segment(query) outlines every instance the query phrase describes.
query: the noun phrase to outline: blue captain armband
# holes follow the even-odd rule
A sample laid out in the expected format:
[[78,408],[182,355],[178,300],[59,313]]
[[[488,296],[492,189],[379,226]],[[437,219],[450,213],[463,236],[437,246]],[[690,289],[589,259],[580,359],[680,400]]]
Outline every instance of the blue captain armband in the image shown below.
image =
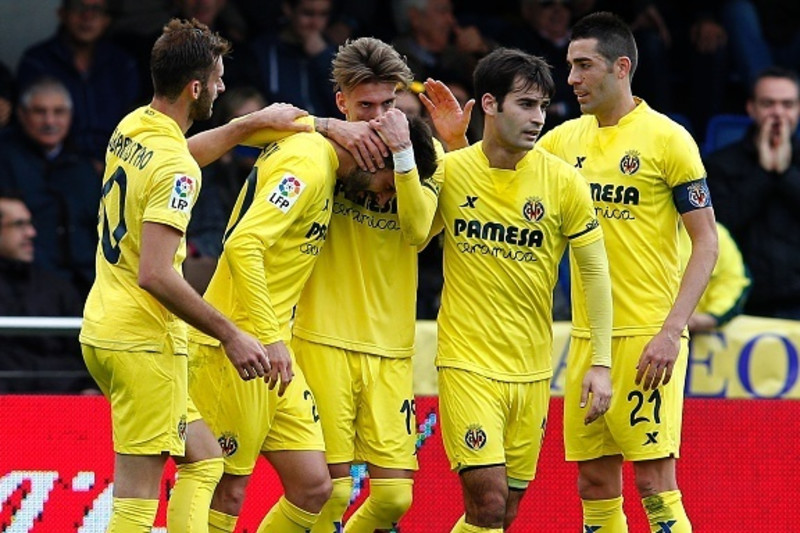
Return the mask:
[[695,210],[713,206],[712,205],[710,192],[705,177],[699,179],[678,185],[672,189],[674,203],[679,213],[682,214]]

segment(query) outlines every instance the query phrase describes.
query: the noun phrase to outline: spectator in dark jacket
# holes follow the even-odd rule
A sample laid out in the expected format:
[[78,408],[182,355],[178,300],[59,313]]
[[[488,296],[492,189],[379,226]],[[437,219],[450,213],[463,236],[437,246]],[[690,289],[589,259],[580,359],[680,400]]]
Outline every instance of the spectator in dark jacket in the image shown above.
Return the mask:
[[[20,197],[8,192],[0,192],[0,316],[80,316],[82,303],[76,290],[68,282],[33,265],[36,232],[30,212]],[[85,372],[76,336],[52,336],[28,335],[24,336],[5,336],[0,347],[0,372],[19,372],[16,376],[4,375],[0,381],[0,392],[78,392],[92,387],[91,380]]]
[[134,59],[103,36],[111,21],[106,0],[63,0],[58,13],[60,25],[56,34],[49,39],[26,50],[19,63],[17,81],[21,89],[45,75],[54,76],[68,88],[74,104],[74,110],[71,136],[79,152],[92,158],[99,176],[103,166],[105,149],[112,131],[121,118],[137,104],[140,88],[139,74]]
[[19,125],[7,132],[0,141],[0,187],[21,191],[27,205],[35,215],[38,227],[36,265],[50,271],[75,284],[85,296],[94,278],[94,262],[97,239],[97,218],[101,182],[89,159],[71,150],[66,141],[73,111],[70,94],[60,82],[51,78],[45,78],[34,83],[23,91],[17,109]]
[[800,113],[800,86],[795,72],[772,66],[757,77],[746,110],[755,123],[744,139],[710,154],[705,161],[717,219],[729,229],[740,248],[745,262],[750,268],[753,286],[744,312],[755,315],[800,320],[800,202],[800,143],[796,135]]

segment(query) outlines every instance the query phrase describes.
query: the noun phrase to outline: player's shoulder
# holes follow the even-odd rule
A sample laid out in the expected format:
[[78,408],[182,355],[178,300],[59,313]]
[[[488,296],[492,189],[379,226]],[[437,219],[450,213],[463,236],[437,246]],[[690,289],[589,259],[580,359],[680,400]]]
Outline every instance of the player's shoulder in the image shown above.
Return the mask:
[[669,116],[650,107],[646,102],[642,101],[639,105],[641,109],[639,115],[644,127],[648,129],[648,134],[663,137],[670,137],[677,136],[687,139],[693,139],[691,135],[685,127]]

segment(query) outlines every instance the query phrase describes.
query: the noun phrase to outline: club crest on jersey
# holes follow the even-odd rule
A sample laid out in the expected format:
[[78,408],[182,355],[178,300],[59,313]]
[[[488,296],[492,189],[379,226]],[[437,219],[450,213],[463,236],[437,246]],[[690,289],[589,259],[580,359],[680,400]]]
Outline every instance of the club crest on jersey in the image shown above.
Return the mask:
[[177,434],[181,441],[185,442],[187,435],[187,419],[186,415],[182,415],[178,423],[177,428]]
[[169,208],[183,212],[189,212],[193,203],[193,199],[197,189],[197,184],[195,179],[186,175],[176,174],[174,184],[169,203]]
[[545,213],[545,208],[540,198],[536,197],[527,198],[522,210],[522,214],[525,219],[531,222],[537,222],[541,220]]
[[688,199],[691,204],[697,208],[708,207],[710,194],[707,185],[704,180],[688,185],[687,189]]
[[467,446],[468,447],[473,450],[479,450],[483,448],[487,441],[487,435],[479,424],[473,424],[468,427],[464,437],[464,441]]
[[280,182],[268,196],[268,201],[284,213],[288,212],[297,200],[304,189],[306,185],[297,177],[287,173],[282,178]]
[[620,162],[619,168],[622,173],[626,175],[632,175],[636,173],[640,168],[640,164],[639,151],[632,150],[625,153]]
[[238,449],[238,442],[235,435],[229,432],[225,432],[219,437],[218,441],[224,456],[229,457],[235,454]]

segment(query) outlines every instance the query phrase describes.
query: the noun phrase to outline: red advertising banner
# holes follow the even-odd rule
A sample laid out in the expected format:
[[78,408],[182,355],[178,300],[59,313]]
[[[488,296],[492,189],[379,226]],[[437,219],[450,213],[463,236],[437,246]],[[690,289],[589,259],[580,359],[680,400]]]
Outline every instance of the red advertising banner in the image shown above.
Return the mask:
[[[685,410],[682,455],[679,465],[679,478],[685,505],[696,532],[775,532],[796,530],[800,521],[800,489],[794,480],[800,460],[800,446],[797,435],[800,401],[687,399]],[[0,533],[103,533],[110,512],[113,471],[108,404],[102,397],[0,396]],[[581,529],[580,503],[575,491],[575,466],[563,461],[561,418],[563,399],[554,397],[537,479],[531,484],[512,532],[577,532]],[[462,503],[457,476],[449,470],[436,423],[436,398],[424,397],[416,401],[421,431],[430,433],[419,449],[420,470],[415,482],[413,507],[398,527],[401,533],[447,533],[461,513]],[[253,476],[238,531],[254,533],[261,518],[282,492],[277,478],[267,463],[261,462]],[[631,532],[649,531],[633,484],[631,469],[626,469],[625,506]],[[165,505],[161,506],[154,531],[165,531]],[[164,478],[164,496],[170,491],[174,472],[170,467]],[[363,500],[369,482],[356,479]]]

